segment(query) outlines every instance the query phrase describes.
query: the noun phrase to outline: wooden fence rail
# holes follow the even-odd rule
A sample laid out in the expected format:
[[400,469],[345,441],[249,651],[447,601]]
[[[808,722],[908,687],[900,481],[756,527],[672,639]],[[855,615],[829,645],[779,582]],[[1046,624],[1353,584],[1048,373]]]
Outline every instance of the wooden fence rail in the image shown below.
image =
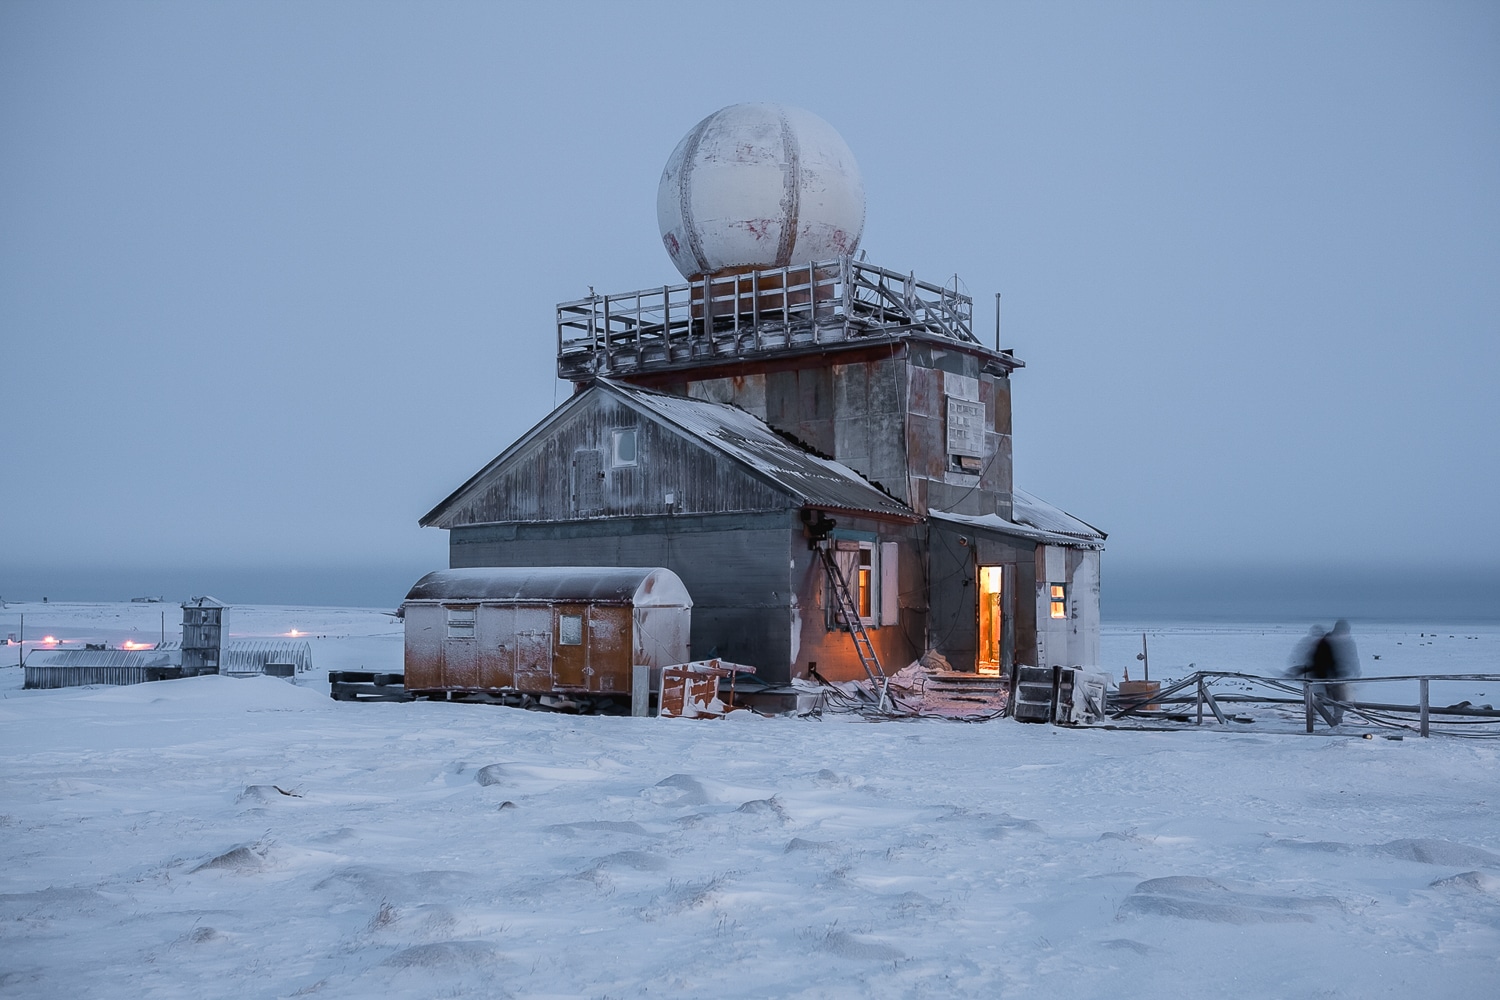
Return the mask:
[[[1195,705],[1197,724],[1202,725],[1205,706],[1221,725],[1229,721],[1221,705],[1225,703],[1242,703],[1303,706],[1306,732],[1314,733],[1316,717],[1321,716],[1330,727],[1336,726],[1344,710],[1377,724],[1404,724],[1413,720],[1382,718],[1396,712],[1415,716],[1416,728],[1421,737],[1430,737],[1433,716],[1468,720],[1473,724],[1500,723],[1500,710],[1467,702],[1446,706],[1431,705],[1431,681],[1486,682],[1500,684],[1500,674],[1444,674],[1371,676],[1324,680],[1266,676],[1229,671],[1198,671],[1150,695],[1114,699],[1113,720],[1144,713],[1149,705]],[[1342,686],[1417,681],[1417,704],[1407,704],[1336,699],[1329,696],[1328,689]],[[1209,682],[1217,680],[1239,680],[1267,688],[1282,695],[1212,691]]]

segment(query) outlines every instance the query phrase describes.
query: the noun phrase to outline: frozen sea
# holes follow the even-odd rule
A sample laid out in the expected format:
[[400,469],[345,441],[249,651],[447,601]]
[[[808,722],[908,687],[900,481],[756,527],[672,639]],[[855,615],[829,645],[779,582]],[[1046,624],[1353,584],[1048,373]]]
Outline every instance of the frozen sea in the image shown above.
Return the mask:
[[[400,669],[400,624],[377,610],[237,606],[229,624],[235,638],[297,634],[311,642],[316,669],[296,681],[210,677],[129,687],[26,692],[13,664],[0,674],[0,997],[265,997],[1012,996],[1495,997],[1500,986],[1500,740],[1476,737],[1393,740],[1364,728],[1306,736],[1274,720],[1164,732],[988,724],[736,718],[716,723],[549,715],[480,705],[335,703],[326,695],[328,669]],[[1305,625],[1145,625],[1156,680],[1203,668],[1278,673]],[[1500,672],[1500,626],[1363,625],[1355,633],[1366,674]],[[73,642],[144,642],[175,635],[176,605],[14,604],[0,612],[0,629]],[[1137,673],[1141,625],[1106,627],[1105,667]],[[1500,691],[1452,682],[1433,697],[1495,700]]]

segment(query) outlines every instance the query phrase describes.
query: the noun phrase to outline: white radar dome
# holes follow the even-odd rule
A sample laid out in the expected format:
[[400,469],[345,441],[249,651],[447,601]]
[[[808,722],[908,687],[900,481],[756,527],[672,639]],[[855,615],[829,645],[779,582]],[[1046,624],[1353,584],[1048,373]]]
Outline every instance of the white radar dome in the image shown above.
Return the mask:
[[657,214],[664,245],[679,271],[688,279],[728,270],[803,265],[855,252],[861,237],[865,218],[865,197],[858,167],[846,142],[826,121],[803,109],[772,104],[755,103],[728,106],[704,118],[681,140],[666,164],[658,189]]

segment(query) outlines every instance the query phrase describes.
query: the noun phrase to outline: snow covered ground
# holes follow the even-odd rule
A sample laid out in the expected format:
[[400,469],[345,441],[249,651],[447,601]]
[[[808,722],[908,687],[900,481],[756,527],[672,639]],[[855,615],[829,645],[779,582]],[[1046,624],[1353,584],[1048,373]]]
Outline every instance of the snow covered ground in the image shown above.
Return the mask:
[[[1255,727],[1164,733],[991,724],[735,718],[716,723],[543,715],[479,705],[334,703],[327,697],[326,670],[400,667],[400,626],[377,611],[251,607],[231,611],[235,637],[306,634],[318,669],[297,682],[210,677],[121,688],[26,692],[13,665],[0,671],[0,995],[20,997],[721,996],[1031,996],[1495,997],[1500,974],[1500,740],[1285,735]],[[1496,672],[1500,627],[1355,626],[1366,673]],[[1201,668],[1277,672],[1303,626],[1149,627],[1154,679]],[[159,637],[161,605],[30,605],[0,610],[0,636],[25,613],[27,635],[115,643]],[[1140,628],[1115,626],[1104,637],[1106,666],[1136,665]]]

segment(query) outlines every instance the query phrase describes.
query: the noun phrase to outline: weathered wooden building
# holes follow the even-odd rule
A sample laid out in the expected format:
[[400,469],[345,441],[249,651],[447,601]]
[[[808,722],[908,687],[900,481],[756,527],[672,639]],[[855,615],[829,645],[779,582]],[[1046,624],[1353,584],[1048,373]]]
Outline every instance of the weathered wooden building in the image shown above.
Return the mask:
[[[557,309],[558,375],[576,385],[572,396],[420,520],[449,531],[451,566],[659,565],[675,570],[693,597],[692,655],[750,663],[769,681],[799,677],[856,678],[864,674],[855,631],[889,669],[936,649],[957,669],[1001,675],[1017,664],[1097,667],[1100,531],[1013,486],[1011,377],[1024,363],[975,337],[970,297],[852,257],[863,220],[862,192],[856,221],[842,200],[815,232],[819,192],[853,172],[852,156],[817,131],[777,146],[801,121],[770,106],[735,106],[752,109],[721,123],[706,118],[669,162],[659,199],[667,248],[685,272],[711,260],[683,284],[563,303]],[[757,170],[777,160],[788,189],[776,204],[740,206],[736,167]],[[762,259],[739,247],[740,231],[723,219],[743,216],[752,230],[777,231],[762,215],[786,209],[798,205]],[[715,202],[705,210],[684,157],[702,157],[707,142]],[[826,259],[807,258],[829,240],[848,252]],[[693,241],[739,255],[732,266]],[[845,604],[860,623],[851,631],[838,609]],[[822,236],[795,250],[803,231]],[[809,187],[809,156],[821,172]]]

